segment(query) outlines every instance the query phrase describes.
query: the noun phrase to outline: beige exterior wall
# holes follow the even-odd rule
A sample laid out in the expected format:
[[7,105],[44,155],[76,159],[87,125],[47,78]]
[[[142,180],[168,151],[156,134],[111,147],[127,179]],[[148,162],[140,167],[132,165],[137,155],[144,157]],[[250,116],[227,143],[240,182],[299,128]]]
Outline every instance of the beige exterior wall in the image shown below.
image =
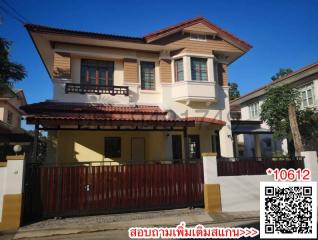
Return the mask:
[[[131,150],[132,138],[144,138],[145,142],[145,160],[154,161],[161,161],[172,160],[172,146],[171,139],[172,135],[180,135],[182,139],[183,158],[185,158],[183,132],[181,131],[156,131],[152,132],[132,131],[49,131],[49,138],[52,144],[48,151],[49,151],[47,163],[54,163],[58,162],[69,163],[81,162],[102,161],[112,161],[120,163],[123,162],[131,161],[132,149]],[[200,126],[193,128],[189,128],[188,133],[190,135],[200,135],[200,148],[201,152],[206,152],[211,151],[212,147],[211,136],[215,134],[217,127],[205,126]],[[121,158],[104,158],[104,152],[105,148],[104,141],[105,137],[121,137]]]
[[127,83],[138,83],[138,66],[137,59],[126,59],[128,58],[124,59],[124,81]]
[[184,49],[185,52],[187,52],[205,54],[212,54],[213,51],[235,52],[239,53],[243,53],[243,51],[235,47],[231,44],[219,38],[215,38],[215,39],[211,36],[207,36],[207,40],[205,41],[200,41],[190,40],[189,34],[184,34],[179,32],[171,35],[165,38],[155,41],[155,44],[164,45],[170,48],[179,49]]
[[161,59],[160,62],[160,81],[163,83],[171,83],[172,81],[171,63],[171,60],[169,59]]
[[219,63],[217,68],[218,72],[217,75],[218,73],[218,80],[220,85],[224,86],[228,86],[228,77],[227,66],[228,65],[224,64]]
[[203,23],[199,23],[194,25],[193,25],[184,29],[186,31],[200,32],[205,33],[217,33],[210,28],[204,24]]
[[67,79],[71,78],[71,61],[70,54],[61,52],[56,52],[54,53],[53,72],[53,76],[56,78],[67,78]]

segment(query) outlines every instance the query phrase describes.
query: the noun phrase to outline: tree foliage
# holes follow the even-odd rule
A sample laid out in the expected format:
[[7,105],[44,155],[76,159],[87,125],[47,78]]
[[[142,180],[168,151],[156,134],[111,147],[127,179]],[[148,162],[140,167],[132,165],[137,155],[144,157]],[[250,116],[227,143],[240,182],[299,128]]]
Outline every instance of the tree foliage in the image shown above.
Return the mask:
[[3,38],[0,38],[0,87],[2,88],[6,86],[12,86],[15,81],[19,81],[25,78],[26,76],[26,72],[24,66],[20,64],[10,61],[9,53],[11,42]]
[[268,124],[273,132],[274,139],[279,139],[281,140],[285,138],[292,140],[292,136],[291,134],[289,118],[288,109],[288,105],[292,103],[295,104],[297,111],[299,108],[299,93],[297,90],[285,86],[270,88],[267,91],[265,100],[261,107],[261,111],[260,115],[262,120]]
[[291,68],[280,68],[278,72],[273,76],[271,77],[272,81],[274,81],[289,74],[290,73],[294,72],[293,71]]
[[230,100],[233,100],[239,97],[240,97],[240,93],[238,88],[238,84],[233,82],[231,83],[229,83],[229,92]]
[[317,151],[318,143],[318,112],[315,111],[311,109],[306,109],[298,112],[297,117],[299,124],[299,129],[303,139],[304,143],[305,150],[308,151],[314,150]]
[[297,120],[299,130],[304,147],[304,150],[318,150],[318,113],[312,109],[300,109],[300,96],[299,92],[295,89],[290,88],[286,86],[277,87],[268,89],[266,94],[266,98],[264,102],[261,107],[261,111],[260,115],[262,120],[268,124],[273,132],[273,138],[281,140],[287,138],[291,144],[292,140],[292,136],[290,126],[288,110],[288,104],[294,103],[296,108]]

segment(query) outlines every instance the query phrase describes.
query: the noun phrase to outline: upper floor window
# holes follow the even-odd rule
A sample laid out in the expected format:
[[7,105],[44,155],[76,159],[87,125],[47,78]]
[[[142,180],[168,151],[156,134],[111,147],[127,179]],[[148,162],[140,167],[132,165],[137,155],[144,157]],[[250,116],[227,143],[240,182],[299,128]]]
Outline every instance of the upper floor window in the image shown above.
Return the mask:
[[7,123],[11,125],[12,125],[13,121],[13,113],[10,111],[8,111],[7,116]]
[[304,87],[300,90],[301,94],[301,102],[302,100],[301,104],[303,108],[311,106],[314,104],[314,99],[312,85],[309,85]]
[[254,119],[259,117],[260,111],[260,107],[258,102],[254,103],[253,103],[249,105],[249,115],[250,119]]
[[144,90],[155,90],[155,63],[153,62],[140,62],[140,66],[141,82],[141,89]]
[[191,58],[191,72],[192,80],[203,81],[207,81],[208,78],[207,73],[207,59],[205,58]]
[[183,81],[184,79],[183,64],[183,59],[177,59],[179,60],[175,60],[175,81]]
[[100,85],[104,85],[113,86],[114,64],[114,63],[110,61],[90,60],[86,59],[82,59],[81,62],[81,83],[83,84]]
[[206,39],[207,39],[205,34],[200,34],[190,33],[190,40],[201,41],[206,41]]

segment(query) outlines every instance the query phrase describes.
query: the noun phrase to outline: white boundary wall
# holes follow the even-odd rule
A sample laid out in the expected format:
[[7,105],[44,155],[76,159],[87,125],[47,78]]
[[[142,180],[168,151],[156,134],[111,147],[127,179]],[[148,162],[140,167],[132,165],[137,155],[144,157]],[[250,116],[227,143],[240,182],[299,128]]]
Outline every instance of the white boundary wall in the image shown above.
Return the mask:
[[[222,212],[250,211],[259,211],[260,207],[260,181],[274,181],[273,176],[263,175],[253,175],[231,176],[217,176],[217,163],[216,156],[203,156],[204,178],[204,184],[220,184],[221,200]],[[306,157],[304,161],[305,167],[311,169],[312,175],[312,181],[318,181],[318,174],[317,153],[313,151],[311,152],[302,152],[302,156]]]
[[0,166],[0,223],[2,218],[3,205],[3,201],[4,195],[13,194],[22,194],[23,179],[24,157],[25,156],[10,156],[10,157],[7,161],[7,162],[6,166]]

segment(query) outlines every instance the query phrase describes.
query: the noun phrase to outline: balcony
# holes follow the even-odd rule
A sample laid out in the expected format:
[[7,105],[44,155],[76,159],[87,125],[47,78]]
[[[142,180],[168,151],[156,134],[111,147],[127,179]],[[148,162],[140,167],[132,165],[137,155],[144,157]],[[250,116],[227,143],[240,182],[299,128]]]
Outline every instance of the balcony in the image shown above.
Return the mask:
[[98,85],[84,84],[70,83],[66,83],[65,86],[65,92],[66,94],[71,93],[90,94],[94,94],[98,95],[103,94],[108,94],[113,96],[118,95],[130,96],[129,95],[129,90],[128,86],[116,86]]
[[208,104],[209,104],[216,101],[216,93],[215,82],[203,81],[182,81],[178,82],[175,82],[172,86],[172,98],[176,101],[181,102],[185,102],[187,105],[191,102],[204,102]]

